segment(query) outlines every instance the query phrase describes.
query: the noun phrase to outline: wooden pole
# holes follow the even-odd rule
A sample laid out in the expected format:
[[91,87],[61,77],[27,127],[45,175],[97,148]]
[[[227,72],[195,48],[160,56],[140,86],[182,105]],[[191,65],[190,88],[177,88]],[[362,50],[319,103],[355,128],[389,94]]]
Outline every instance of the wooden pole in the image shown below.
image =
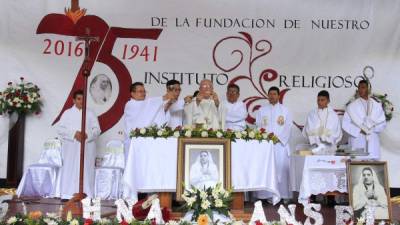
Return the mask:
[[90,36],[90,29],[86,27],[86,35],[81,37],[77,37],[76,40],[81,40],[85,41],[85,56],[83,69],[82,73],[84,77],[84,81],[83,90],[84,93],[83,98],[82,115],[81,126],[81,135],[83,135],[80,142],[80,159],[79,182],[79,192],[74,194],[73,198],[68,201],[65,206],[64,211],[64,215],[69,211],[76,216],[82,216],[83,213],[82,208],[81,200],[87,196],[84,192],[84,162],[85,154],[86,132],[86,120],[87,98],[87,88],[88,78],[90,75],[90,69],[89,65],[90,61],[89,54],[90,41],[98,41],[99,39],[98,37]]

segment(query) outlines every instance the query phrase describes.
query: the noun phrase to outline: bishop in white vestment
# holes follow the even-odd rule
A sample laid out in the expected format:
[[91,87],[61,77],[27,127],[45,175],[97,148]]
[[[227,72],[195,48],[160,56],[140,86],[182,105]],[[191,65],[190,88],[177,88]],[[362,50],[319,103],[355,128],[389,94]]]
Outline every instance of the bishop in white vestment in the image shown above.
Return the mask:
[[211,128],[215,130],[218,129],[224,129],[225,122],[218,97],[216,93],[214,92],[212,82],[209,80],[202,80],[200,84],[199,93],[191,102],[186,105],[184,110],[186,123],[185,125],[194,127],[201,126],[208,129]]
[[342,137],[342,131],[339,118],[336,112],[328,105],[330,101],[329,93],[324,90],[318,93],[317,101],[318,107],[310,112],[307,117],[305,125],[302,131],[303,135],[307,138],[310,144],[316,147],[321,149],[321,151],[328,151],[333,154],[336,149],[336,146]]
[[84,162],[84,193],[86,193],[88,197],[94,197],[94,187],[96,148],[96,140],[101,132],[97,116],[91,111],[87,109],[86,120],[86,134],[80,134],[81,127],[83,94],[82,90],[74,93],[74,106],[64,112],[56,126],[58,134],[62,140],[62,151],[63,165],[61,169],[61,175],[60,190],[62,199],[68,199],[72,198],[74,193],[78,193],[79,189],[80,154],[80,140],[84,138],[86,140]]
[[223,108],[223,112],[225,119],[225,129],[238,130],[244,130],[246,126],[246,122],[245,120],[247,116],[247,112],[246,107],[244,103],[240,101],[238,101],[238,99],[240,95],[240,91],[239,87],[235,84],[232,84],[228,85],[228,86],[226,95],[228,99],[224,101]]
[[[268,132],[272,132],[280,141],[274,145],[274,152],[276,165],[276,169],[278,174],[278,188],[281,198],[288,199],[292,197],[292,194],[290,190],[289,166],[290,158],[290,151],[289,140],[291,132],[292,122],[292,117],[287,108],[283,105],[279,103],[279,89],[276,87],[271,87],[268,92],[268,96],[269,104],[260,108],[256,115],[256,124],[257,128],[264,128]],[[273,196],[265,191],[261,191],[256,194],[258,198],[268,198]]]
[[342,126],[344,130],[349,134],[349,143],[352,149],[363,149],[369,153],[369,158],[378,159],[380,158],[380,149],[379,134],[386,128],[386,118],[381,104],[374,99],[368,96],[368,82],[364,80],[359,82],[358,89],[359,98],[358,98],[348,105],[345,113],[343,117]]

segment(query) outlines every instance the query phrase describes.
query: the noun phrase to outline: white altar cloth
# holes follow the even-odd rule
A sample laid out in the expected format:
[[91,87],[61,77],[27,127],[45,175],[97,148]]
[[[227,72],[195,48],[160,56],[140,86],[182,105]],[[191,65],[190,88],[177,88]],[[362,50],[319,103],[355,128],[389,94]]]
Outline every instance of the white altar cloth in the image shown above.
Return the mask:
[[[124,197],[136,199],[138,192],[175,192],[176,190],[178,140],[175,138],[159,138],[155,139],[151,138],[132,138],[131,143],[123,179],[124,185]],[[273,200],[275,204],[281,199],[277,187],[277,176],[275,166],[275,160],[272,143],[266,142],[237,140],[231,143],[231,156],[232,185],[235,192],[254,191],[263,190],[271,192],[274,196]]]
[[350,158],[346,156],[322,156],[324,155],[302,156],[295,155],[291,157],[292,159],[292,177],[294,181],[292,180],[295,185],[294,190],[299,192],[298,202],[303,204],[308,203],[310,195],[326,194],[324,193],[336,191],[343,193],[347,193],[346,168],[346,160]]

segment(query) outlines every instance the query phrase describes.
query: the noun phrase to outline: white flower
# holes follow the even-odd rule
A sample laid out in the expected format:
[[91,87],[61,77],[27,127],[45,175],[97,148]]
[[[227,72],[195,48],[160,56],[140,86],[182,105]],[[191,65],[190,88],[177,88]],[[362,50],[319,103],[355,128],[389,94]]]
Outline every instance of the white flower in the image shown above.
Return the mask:
[[219,197],[220,191],[218,188],[214,188],[212,191],[212,196],[216,199],[220,198]]
[[214,199],[218,199],[219,197],[219,193],[215,191],[214,192],[213,190],[212,195],[214,198]]
[[218,131],[216,134],[217,139],[218,138],[220,138],[224,135],[222,133]]
[[106,218],[101,218],[99,222],[101,223],[99,224],[107,224],[111,223],[111,220]]
[[79,225],[79,221],[77,219],[73,219],[70,223],[70,225]]
[[162,130],[158,130],[157,133],[158,136],[162,136],[163,132]]
[[227,192],[224,192],[224,198],[228,198],[229,196],[229,192],[225,191]]
[[201,208],[205,210],[209,208],[211,204],[210,203],[208,200],[203,200],[201,204]]
[[55,213],[46,213],[46,215],[48,218],[57,219],[60,217]]
[[255,132],[254,131],[250,131],[249,133],[249,137],[252,138],[256,137],[255,136]]
[[243,137],[246,137],[247,135],[247,131],[243,131],[241,132]]
[[7,224],[13,224],[18,221],[17,220],[17,219],[14,215],[13,217],[11,217],[7,220]]
[[268,139],[268,133],[263,133],[262,136],[263,139]]
[[192,135],[192,134],[191,130],[187,130],[185,133],[185,137],[191,137]]
[[191,193],[196,193],[197,192],[196,188],[192,188],[185,191],[188,191],[189,194],[188,195]]
[[242,136],[241,132],[237,131],[239,132],[235,132],[235,137],[238,139],[242,138]]
[[186,202],[188,201],[188,198],[185,194],[185,193],[181,195],[182,199]]
[[57,225],[57,222],[53,220],[50,219],[50,218],[46,218],[43,220],[46,224],[51,225]]
[[15,97],[13,100],[13,102],[17,103],[21,100],[19,98]]
[[208,132],[206,131],[202,131],[201,133],[201,137],[208,137]]
[[173,135],[173,136],[177,138],[180,137],[180,132],[179,131],[175,131]]
[[139,134],[143,134],[142,135],[146,133],[146,129],[145,128],[141,128],[139,132],[141,133]]
[[29,103],[27,106],[28,109],[31,109],[31,105]]
[[170,220],[164,225],[179,225],[179,222],[174,220]]
[[219,208],[223,206],[223,201],[220,199],[216,199],[215,202],[215,207]]
[[196,197],[191,197],[186,199],[188,200],[186,201],[188,206],[191,207],[196,200]]
[[206,199],[207,197],[207,193],[204,191],[200,191],[200,195],[201,199]]
[[17,108],[21,108],[22,105],[19,103],[17,103],[16,106]]

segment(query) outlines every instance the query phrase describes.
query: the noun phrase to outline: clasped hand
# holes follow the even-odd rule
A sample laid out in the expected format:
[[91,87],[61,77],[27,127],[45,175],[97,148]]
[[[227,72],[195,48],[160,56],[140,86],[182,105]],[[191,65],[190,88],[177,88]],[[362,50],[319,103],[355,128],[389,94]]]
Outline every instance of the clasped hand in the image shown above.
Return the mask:
[[83,136],[82,133],[80,131],[76,131],[74,137],[77,141],[82,142],[80,141],[85,140],[87,139],[87,135],[86,132]]

